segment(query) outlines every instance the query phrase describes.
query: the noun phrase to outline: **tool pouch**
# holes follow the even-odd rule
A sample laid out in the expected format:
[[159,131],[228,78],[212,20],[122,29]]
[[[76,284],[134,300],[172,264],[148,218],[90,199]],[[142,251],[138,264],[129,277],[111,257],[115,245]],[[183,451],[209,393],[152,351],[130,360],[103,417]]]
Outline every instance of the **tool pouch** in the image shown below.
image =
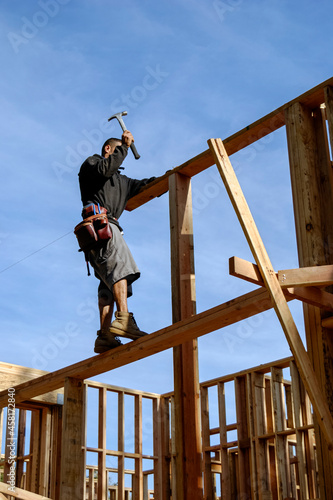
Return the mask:
[[106,214],[97,214],[86,218],[80,223],[75,227],[74,232],[78,241],[79,247],[83,252],[87,252],[93,248],[98,246],[99,242],[103,242],[112,238],[112,233],[108,219]]

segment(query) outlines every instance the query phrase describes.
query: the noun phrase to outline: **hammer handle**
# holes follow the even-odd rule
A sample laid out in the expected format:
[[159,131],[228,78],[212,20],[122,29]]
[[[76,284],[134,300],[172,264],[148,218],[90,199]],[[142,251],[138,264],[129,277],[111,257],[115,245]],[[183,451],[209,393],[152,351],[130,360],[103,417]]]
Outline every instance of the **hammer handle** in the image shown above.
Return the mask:
[[139,155],[135,146],[133,142],[132,141],[130,148],[132,151],[135,158],[135,159],[139,159],[140,157],[140,155]]

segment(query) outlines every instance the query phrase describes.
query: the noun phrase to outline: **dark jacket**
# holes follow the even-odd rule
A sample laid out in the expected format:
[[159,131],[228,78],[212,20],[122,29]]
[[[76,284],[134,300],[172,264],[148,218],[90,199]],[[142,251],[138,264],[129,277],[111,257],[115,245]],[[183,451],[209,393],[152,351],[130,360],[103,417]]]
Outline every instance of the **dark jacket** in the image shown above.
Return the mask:
[[114,222],[112,218],[119,219],[126,206],[128,200],[137,194],[143,186],[155,179],[155,177],[141,180],[133,179],[119,173],[119,168],[128,154],[126,145],[117,146],[113,154],[106,158],[96,154],[87,158],[80,168],[79,177],[79,182],[83,206],[87,205],[91,203],[98,204],[107,209],[110,222]]

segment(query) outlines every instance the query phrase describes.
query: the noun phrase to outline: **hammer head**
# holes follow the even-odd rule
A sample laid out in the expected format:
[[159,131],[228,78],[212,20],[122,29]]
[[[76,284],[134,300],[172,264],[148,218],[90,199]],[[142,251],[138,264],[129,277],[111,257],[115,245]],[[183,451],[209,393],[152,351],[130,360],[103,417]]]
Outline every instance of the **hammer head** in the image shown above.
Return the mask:
[[117,119],[123,131],[127,130],[125,126],[123,119],[122,121],[122,116],[126,116],[127,115],[127,111],[122,111],[124,112],[120,112],[113,115],[107,120],[110,121],[115,118]]

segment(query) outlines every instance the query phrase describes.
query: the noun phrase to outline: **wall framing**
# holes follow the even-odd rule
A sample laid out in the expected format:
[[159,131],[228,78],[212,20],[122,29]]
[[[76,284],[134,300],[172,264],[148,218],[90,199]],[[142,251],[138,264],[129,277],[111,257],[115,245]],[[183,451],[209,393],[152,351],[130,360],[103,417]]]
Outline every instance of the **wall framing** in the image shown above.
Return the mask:
[[[172,236],[173,324],[134,342],[68,367],[15,385],[16,400],[22,411],[33,409],[31,450],[25,492],[15,498],[37,499],[46,494],[55,500],[81,500],[85,499],[84,454],[84,380],[96,375],[172,347],[175,354],[175,393],[166,401],[166,396],[154,399],[154,413],[162,424],[154,436],[155,449],[154,486],[154,499],[168,499],[172,493],[172,500],[217,499],[213,471],[221,474],[221,494],[223,499],[235,498],[238,493],[259,500],[293,498],[305,499],[318,498],[328,500],[333,497],[332,455],[333,451],[333,421],[332,304],[333,226],[330,215],[333,202],[332,162],[329,151],[333,141],[333,77],[226,139],[212,139],[208,141],[209,149],[154,181],[129,202],[127,209],[132,210],[167,191],[177,202],[170,214]],[[194,299],[194,270],[191,266],[193,249],[190,244],[191,222],[190,178],[216,163],[257,265],[248,264],[260,288],[200,314],[195,314]],[[294,357],[291,367],[291,386],[285,385],[281,365],[272,366],[269,382],[260,371],[245,377],[235,375],[237,410],[237,443],[229,444],[228,433],[231,429],[225,417],[224,381],[218,381],[220,443],[216,449],[210,445],[210,436],[215,433],[208,425],[209,403],[205,386],[200,386],[201,412],[199,408],[196,347],[196,338],[274,307]],[[234,174],[229,156],[282,126],[286,126],[300,267],[298,284],[291,281],[295,286],[283,287],[274,271]],[[100,393],[100,432],[97,500],[101,500],[107,490],[103,429],[105,425],[105,391]],[[287,303],[296,298],[303,301],[307,340],[306,349],[300,339]],[[66,387],[63,412],[60,419],[59,405],[32,402],[32,398]],[[133,486],[137,500],[147,498],[148,490],[142,465],[136,461]],[[62,419],[62,449],[60,478],[55,471],[60,448],[54,437]],[[307,269],[324,266],[325,278],[320,285]],[[125,473],[121,427],[119,432],[118,469]],[[169,450],[167,424],[171,418],[173,434],[177,439]],[[7,405],[7,384],[0,393],[0,408]],[[297,468],[291,466],[290,446],[296,450]],[[190,414],[193,423],[184,430],[184,413]],[[140,397],[135,402],[137,422],[140,426]],[[124,482],[120,478],[120,498],[127,498]],[[120,395],[118,415],[121,426],[123,412]],[[90,468],[89,484],[94,485],[94,471]],[[200,486],[200,466],[203,470],[204,486]],[[138,436],[135,454],[140,455],[140,440]],[[8,468],[8,458],[4,456],[4,473]],[[315,419],[313,423],[309,401],[314,409]],[[9,498],[1,485],[0,496]],[[24,426],[24,413],[21,414],[21,434]],[[23,472],[18,469],[17,478],[23,477]],[[55,451],[55,455],[49,456],[48,449]],[[88,497],[93,498],[92,485]],[[318,477],[315,462],[318,456]],[[296,436],[291,444],[289,435]],[[199,440],[199,421],[202,426]],[[185,385],[187,397],[183,397]]]

